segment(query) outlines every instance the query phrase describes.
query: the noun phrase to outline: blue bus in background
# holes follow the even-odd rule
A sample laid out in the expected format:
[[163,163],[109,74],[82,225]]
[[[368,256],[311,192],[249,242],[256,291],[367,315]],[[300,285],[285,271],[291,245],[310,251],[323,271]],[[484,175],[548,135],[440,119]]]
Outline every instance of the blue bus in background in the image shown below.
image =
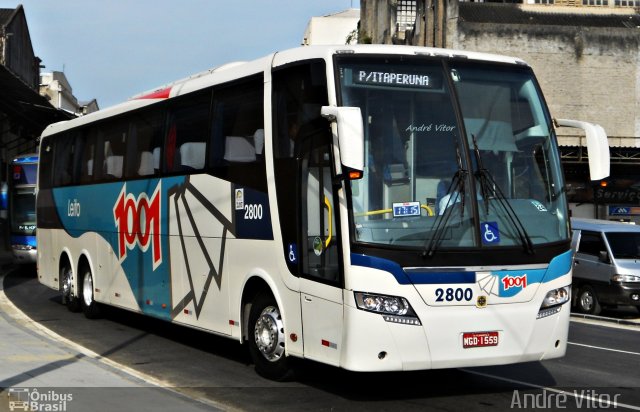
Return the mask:
[[9,187],[9,209],[10,243],[12,248],[14,263],[24,263],[35,264],[37,255],[36,242],[36,209],[35,196],[38,160],[38,154],[20,155],[13,159],[10,166]]

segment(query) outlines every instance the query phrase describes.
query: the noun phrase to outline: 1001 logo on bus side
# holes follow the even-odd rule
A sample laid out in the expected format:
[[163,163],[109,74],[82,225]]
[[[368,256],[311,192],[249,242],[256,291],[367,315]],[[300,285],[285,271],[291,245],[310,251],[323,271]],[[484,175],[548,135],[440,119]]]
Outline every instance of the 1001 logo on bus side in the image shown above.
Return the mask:
[[153,269],[155,270],[162,262],[160,218],[161,214],[161,181],[159,181],[150,199],[146,193],[141,193],[136,197],[131,193],[127,193],[125,182],[113,209],[115,223],[118,233],[118,242],[119,258],[122,262],[127,256],[127,249],[131,250],[138,246],[145,253],[151,245],[153,258]]

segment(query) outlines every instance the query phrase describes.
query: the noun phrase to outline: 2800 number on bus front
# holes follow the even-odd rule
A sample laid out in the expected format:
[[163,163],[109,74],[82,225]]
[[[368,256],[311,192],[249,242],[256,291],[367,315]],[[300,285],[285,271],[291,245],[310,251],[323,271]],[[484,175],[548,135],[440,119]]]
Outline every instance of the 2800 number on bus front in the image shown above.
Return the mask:
[[473,292],[471,288],[439,288],[435,290],[436,298],[436,302],[454,302],[471,301],[473,297]]

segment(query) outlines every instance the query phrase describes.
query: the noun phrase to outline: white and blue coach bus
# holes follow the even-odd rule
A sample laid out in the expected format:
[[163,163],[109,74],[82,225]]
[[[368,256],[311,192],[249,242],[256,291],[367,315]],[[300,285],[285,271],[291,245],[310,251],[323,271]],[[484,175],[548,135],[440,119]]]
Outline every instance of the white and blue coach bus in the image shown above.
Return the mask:
[[35,264],[37,255],[36,238],[36,187],[38,160],[38,154],[26,154],[14,157],[9,166],[10,171],[8,196],[9,210],[10,242],[12,250],[14,263],[23,264]]
[[[39,281],[62,292],[64,304],[93,318],[103,303],[247,342],[258,373],[276,380],[290,377],[290,357],[306,358],[356,371],[392,371],[502,364],[560,357],[565,353],[568,332],[571,261],[568,211],[554,125],[530,67],[519,59],[459,51],[391,46],[331,46],[302,48],[275,53],[253,62],[226,65],[135,97],[121,105],[48,127],[42,135],[37,203]],[[608,152],[601,127],[573,122],[586,130],[595,179],[608,174]]]

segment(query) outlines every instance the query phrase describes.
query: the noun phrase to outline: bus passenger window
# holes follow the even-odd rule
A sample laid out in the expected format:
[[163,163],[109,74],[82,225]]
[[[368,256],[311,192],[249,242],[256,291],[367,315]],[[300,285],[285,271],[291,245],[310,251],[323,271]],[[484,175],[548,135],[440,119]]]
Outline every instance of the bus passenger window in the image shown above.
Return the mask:
[[73,162],[74,146],[75,140],[71,134],[67,134],[57,137],[55,146],[56,154],[55,156],[57,161],[54,164],[54,186],[63,186],[71,184],[73,176],[72,172],[73,168]]
[[162,146],[162,139],[163,113],[159,110],[149,110],[135,113],[131,118],[130,123],[130,133],[127,151],[127,157],[132,160],[127,162],[125,173],[127,177],[134,177],[153,176],[159,174],[160,146]]
[[207,90],[196,94],[186,95],[175,102],[169,110],[167,136],[165,156],[167,169],[168,172],[187,172],[204,169],[206,161],[206,145],[208,133],[208,122],[211,99],[211,91]]
[[128,130],[128,121],[120,121],[114,123],[108,127],[107,126],[101,134],[102,138],[103,155],[102,176],[104,180],[113,180],[123,178],[123,168],[125,164],[125,158]]
[[81,130],[82,138],[82,145],[80,156],[80,169],[78,181],[80,183],[89,183],[93,179],[96,161],[95,159],[96,153],[96,142],[97,132],[93,128]]
[[264,160],[264,85],[262,76],[255,76],[248,80],[228,85],[224,85],[214,89],[213,114],[211,122],[211,142],[209,146],[209,160],[213,175],[236,184],[248,186],[266,193],[266,174]]

